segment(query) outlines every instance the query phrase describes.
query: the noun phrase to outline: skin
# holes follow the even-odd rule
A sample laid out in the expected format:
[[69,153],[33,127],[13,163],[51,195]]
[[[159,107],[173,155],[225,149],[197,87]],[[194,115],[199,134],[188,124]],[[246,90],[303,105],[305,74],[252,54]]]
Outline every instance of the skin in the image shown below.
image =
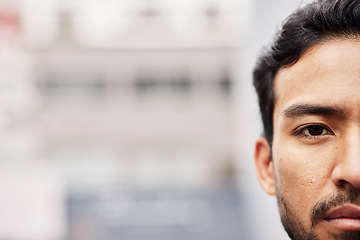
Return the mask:
[[316,221],[311,219],[314,208],[323,214],[327,208],[321,212],[318,207],[323,203],[328,203],[330,209],[338,205],[344,206],[350,202],[354,205],[360,207],[360,39],[332,39],[309,48],[294,65],[279,70],[276,76],[274,86],[275,91],[274,122],[274,136],[271,152],[268,142],[262,137],[257,140],[255,148],[255,160],[259,182],[263,188],[268,194],[277,196],[280,213],[284,227],[292,239],[360,239],[360,230],[356,228],[346,228],[331,224],[319,215]]

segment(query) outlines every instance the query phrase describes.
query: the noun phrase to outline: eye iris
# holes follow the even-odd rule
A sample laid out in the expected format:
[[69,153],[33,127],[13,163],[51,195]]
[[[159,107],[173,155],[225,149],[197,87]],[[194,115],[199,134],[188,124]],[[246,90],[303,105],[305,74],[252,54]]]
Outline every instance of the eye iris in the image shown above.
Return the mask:
[[323,132],[324,128],[320,126],[309,126],[308,131],[310,135],[321,135]]

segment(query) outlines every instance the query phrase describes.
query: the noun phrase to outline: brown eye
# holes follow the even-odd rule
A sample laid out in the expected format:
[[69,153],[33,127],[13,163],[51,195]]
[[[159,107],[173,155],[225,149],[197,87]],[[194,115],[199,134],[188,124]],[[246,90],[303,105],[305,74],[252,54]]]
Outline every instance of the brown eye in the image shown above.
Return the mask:
[[322,135],[324,131],[324,127],[316,125],[311,125],[313,126],[308,126],[308,131],[309,135],[315,136]]
[[309,138],[317,138],[329,135],[334,135],[334,133],[327,127],[320,124],[309,124],[301,128],[294,133],[294,135],[299,136],[303,136]]

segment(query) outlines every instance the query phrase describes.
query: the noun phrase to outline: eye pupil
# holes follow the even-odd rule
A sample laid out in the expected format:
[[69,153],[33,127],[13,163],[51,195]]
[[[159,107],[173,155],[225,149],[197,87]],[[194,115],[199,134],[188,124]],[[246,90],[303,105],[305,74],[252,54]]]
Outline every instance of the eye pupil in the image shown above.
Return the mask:
[[318,126],[314,125],[315,126],[309,126],[308,131],[310,135],[321,135],[323,132],[324,128],[322,126]]

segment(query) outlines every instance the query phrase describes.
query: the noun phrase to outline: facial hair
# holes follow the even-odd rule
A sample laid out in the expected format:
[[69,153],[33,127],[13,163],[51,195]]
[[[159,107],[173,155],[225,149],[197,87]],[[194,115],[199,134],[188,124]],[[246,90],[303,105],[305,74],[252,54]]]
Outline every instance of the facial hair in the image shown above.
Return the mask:
[[[334,194],[327,197],[317,202],[310,213],[309,218],[311,222],[311,226],[308,230],[301,222],[299,217],[294,209],[283,196],[277,188],[277,199],[282,223],[289,237],[293,240],[320,240],[320,237],[316,235],[313,231],[314,227],[318,225],[327,211],[335,207],[350,203],[353,204],[360,205],[360,192],[358,189],[350,188],[345,188],[347,189],[340,190]],[[346,231],[348,232],[336,233],[329,233],[329,238],[331,235],[333,239],[338,240],[356,240],[360,239],[360,232]]]

